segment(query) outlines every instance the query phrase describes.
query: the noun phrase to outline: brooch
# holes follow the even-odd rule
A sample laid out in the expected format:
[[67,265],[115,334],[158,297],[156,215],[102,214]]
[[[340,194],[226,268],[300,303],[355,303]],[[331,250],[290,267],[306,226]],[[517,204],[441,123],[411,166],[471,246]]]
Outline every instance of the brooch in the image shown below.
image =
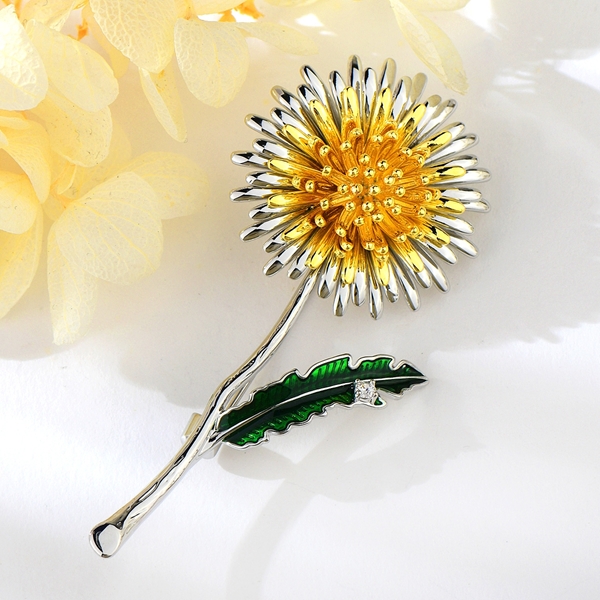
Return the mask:
[[251,168],[246,186],[231,193],[233,202],[258,202],[249,213],[254,223],[240,234],[244,241],[266,236],[265,251],[271,255],[263,270],[269,276],[287,267],[289,277],[300,280],[298,290],[269,335],[246,362],[217,388],[202,414],[193,414],[185,431],[183,447],[154,480],[131,501],[90,532],[91,546],[103,557],[113,556],[126,538],[200,456],[213,456],[222,444],[243,448],[267,441],[270,435],[284,433],[335,406],[383,407],[386,399],[426,382],[425,376],[409,363],[383,355],[353,359],[347,354],[316,363],[305,375],[293,370],[275,382],[247,394],[252,380],[282,342],[314,288],[321,298],[333,297],[333,314],[342,317],[349,304],[368,305],[372,318],[381,317],[385,298],[393,304],[402,296],[414,311],[420,306],[419,287],[449,290],[448,280],[440,264],[455,264],[458,254],[477,255],[476,247],[465,237],[474,230],[462,217],[466,211],[486,212],[489,208],[479,191],[469,186],[489,179],[489,172],[477,167],[477,158],[465,153],[478,141],[475,135],[466,133],[463,123],[446,124],[456,105],[454,100],[444,101],[437,95],[421,100],[427,77],[421,74],[396,80],[394,60],[386,60],[379,74],[371,68],[363,69],[358,57],[351,57],[346,78],[334,70],[326,85],[308,65],[300,69],[304,82],[294,94],[276,86],[272,91],[280,106],[271,110],[271,119],[249,116],[245,122],[262,136],[254,142],[254,151],[233,154],[233,163]]

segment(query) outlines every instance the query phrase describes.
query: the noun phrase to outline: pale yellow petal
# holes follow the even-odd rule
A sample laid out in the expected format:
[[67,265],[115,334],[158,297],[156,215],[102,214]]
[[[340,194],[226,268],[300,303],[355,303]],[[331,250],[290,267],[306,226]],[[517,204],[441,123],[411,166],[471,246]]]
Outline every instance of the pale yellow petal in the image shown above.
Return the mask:
[[4,133],[0,130],[0,149],[1,149],[5,148],[8,144],[8,139]]
[[109,57],[115,78],[120,78],[127,72],[130,60],[119,50],[108,41],[94,17],[94,16],[88,3],[82,8],[82,16],[88,25],[93,36]]
[[42,205],[44,213],[51,221],[56,221],[64,212],[65,208],[58,194],[55,194],[52,189],[45,203]]
[[21,234],[26,232],[32,227],[38,211],[39,204],[32,186],[27,176],[17,173],[5,172],[0,172],[0,230],[15,234]]
[[80,2],[77,0],[30,0],[24,4],[20,12],[20,19],[23,25],[33,19],[50,27],[58,31],[62,28],[71,12]]
[[150,73],[144,69],[140,69],[140,77],[143,90],[158,120],[170,136],[179,141],[186,141],[187,133],[184,118],[183,110],[172,67],[172,62],[164,70],[157,74]]
[[263,21],[251,22],[242,22],[236,23],[237,26],[248,33],[251,37],[256,37],[276,47],[285,52],[300,55],[310,55],[318,52],[318,46],[311,38],[296,30],[279,24]]
[[143,178],[153,189],[157,196],[160,218],[167,219],[188,215],[197,211],[207,201],[209,191],[208,180],[203,170],[195,163],[186,157],[178,154],[162,152],[149,152],[138,157],[124,167],[122,171],[133,172]]
[[38,204],[36,218],[34,224],[26,233],[18,234],[12,234],[0,231],[0,318],[4,317],[30,286],[38,266],[42,246],[43,224],[43,212]]
[[246,77],[249,61],[248,48],[244,37],[233,23],[205,22],[198,19],[190,20],[178,19],[175,29],[175,49],[179,66],[186,84],[193,95],[203,102],[212,106],[219,107],[229,103],[240,89]]
[[122,170],[124,165],[131,159],[131,145],[123,129],[114,121],[110,149],[108,155],[102,162],[95,166],[87,168],[83,167],[77,167],[72,181],[69,187],[64,190],[63,194],[70,199],[80,198],[86,194],[93,188],[112,177]]
[[77,165],[84,166],[94,166],[106,158],[109,150],[112,131],[112,121],[109,107],[95,112],[84,111],[60,94],[50,90],[45,100],[38,105],[32,112],[45,122],[51,145],[53,150]]
[[402,0],[404,4],[408,6],[415,11],[451,11],[460,9],[467,5],[470,0]]
[[68,260],[76,264],[91,275],[116,283],[131,283],[152,272],[159,266],[163,245],[162,226],[157,207],[156,195],[150,186],[140,177],[132,173],[123,173],[94,188],[80,200],[70,204],[55,224],[56,240],[61,251]]
[[138,66],[153,72],[161,72],[170,61],[173,54],[173,30],[177,16],[174,2],[169,0],[90,0],[90,6],[97,22],[108,41]]
[[467,79],[463,68],[461,59],[454,45],[446,34],[428,18],[417,12],[413,12],[399,0],[391,0],[391,4],[401,31],[419,58],[451,89],[464,94],[468,88]]
[[0,109],[11,110],[24,110],[32,108],[38,104],[45,96],[48,88],[48,80],[41,57],[31,42],[15,13],[14,6],[10,5],[0,10]]
[[21,129],[26,129],[29,125],[28,121],[22,113],[20,112],[0,111],[0,128]]
[[5,129],[4,132],[8,141],[8,145],[4,149],[19,165],[29,178],[40,202],[44,202],[48,196],[51,179],[51,161],[50,144],[47,133],[43,127],[34,121],[29,121],[27,129]]
[[221,13],[232,9],[241,4],[243,0],[193,0],[193,9],[196,15],[201,15]]
[[118,84],[111,68],[101,56],[85,44],[35,21],[30,21],[28,31],[33,43],[43,58],[47,74],[53,85],[69,100],[84,110],[93,112],[103,109],[114,101],[118,94]]
[[76,264],[67,260],[56,243],[55,224],[49,232],[47,245],[48,249],[47,275],[54,343],[59,344],[71,343],[87,332],[96,307],[98,280]]
[[318,0],[267,0],[270,4],[278,6],[287,7],[304,6],[312,4]]

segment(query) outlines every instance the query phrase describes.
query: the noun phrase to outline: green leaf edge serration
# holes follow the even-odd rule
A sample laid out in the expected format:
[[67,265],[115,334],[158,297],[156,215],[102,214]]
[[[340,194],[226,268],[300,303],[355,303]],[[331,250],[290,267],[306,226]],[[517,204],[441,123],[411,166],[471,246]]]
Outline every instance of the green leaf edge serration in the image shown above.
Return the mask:
[[[306,423],[314,416],[327,414],[327,407],[337,404],[348,408],[355,404],[354,393],[354,380],[375,380],[376,388],[397,395],[416,385],[425,383],[427,378],[408,362],[403,361],[393,368],[394,357],[382,355],[361,358],[353,367],[351,355],[342,355],[325,360],[312,367],[306,375],[302,375],[296,370],[289,372],[278,381],[256,390],[252,393],[248,402],[241,406],[230,409],[221,416],[217,425],[217,432],[223,435],[223,442],[238,448],[258,444],[267,440],[269,433],[285,433],[292,426]],[[378,398],[373,406],[384,406],[384,402]]]

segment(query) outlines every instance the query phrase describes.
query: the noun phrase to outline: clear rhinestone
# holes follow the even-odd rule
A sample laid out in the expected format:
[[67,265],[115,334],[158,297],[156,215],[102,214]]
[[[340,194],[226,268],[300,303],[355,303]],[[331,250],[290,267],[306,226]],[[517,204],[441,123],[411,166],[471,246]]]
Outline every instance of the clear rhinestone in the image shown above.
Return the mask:
[[354,396],[355,402],[369,404],[373,405],[377,401],[379,397],[375,382],[375,380],[355,380],[354,385]]

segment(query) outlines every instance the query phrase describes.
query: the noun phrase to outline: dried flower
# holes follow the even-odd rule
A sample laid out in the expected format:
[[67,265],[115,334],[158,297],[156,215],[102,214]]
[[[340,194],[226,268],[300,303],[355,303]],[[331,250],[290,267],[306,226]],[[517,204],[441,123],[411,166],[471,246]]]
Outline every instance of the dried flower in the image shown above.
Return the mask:
[[472,226],[459,217],[467,210],[484,211],[488,209],[479,192],[461,185],[486,180],[489,172],[475,168],[477,158],[460,154],[478,140],[475,135],[463,135],[464,125],[456,123],[443,128],[443,124],[455,108],[455,101],[433,96],[419,103],[427,78],[421,73],[412,80],[403,76],[394,87],[395,63],[387,60],[379,77],[372,68],[363,71],[357,57],[351,58],[347,83],[337,71],[331,75],[329,90],[309,66],[301,70],[306,83],[298,88],[298,97],[276,86],[272,92],[284,109],[276,108],[271,113],[273,121],[251,115],[246,124],[267,137],[254,142],[255,153],[233,154],[234,163],[261,169],[247,177],[250,186],[232,192],[232,200],[264,200],[250,214],[256,223],[241,233],[244,240],[270,235],[264,250],[275,253],[264,269],[268,276],[291,264],[289,276],[296,279],[308,269],[321,272],[317,291],[322,298],[334,293],[334,314],[342,316],[350,298],[359,306],[369,296],[370,312],[375,319],[381,315],[384,294],[394,303],[402,291],[413,310],[420,305],[416,281],[428,288],[433,282],[442,292],[448,289],[447,280],[435,257],[452,264],[457,260],[453,248],[473,257],[477,249],[462,236],[472,232]]
[[48,282],[55,342],[59,344],[75,340],[86,331],[95,308],[97,279],[129,284],[157,268],[163,250],[162,220],[193,213],[207,194],[206,175],[188,158],[168,153],[148,153],[130,161],[129,141],[113,123],[109,107],[119,92],[113,72],[101,56],[87,46],[59,31],[72,9],[84,3],[34,0],[23,7],[20,20],[12,4],[0,11],[0,151],[0,218],[0,317],[4,316],[27,290],[38,267],[43,244],[44,214],[54,222],[48,236]]
[[[245,81],[249,64],[249,54],[245,36],[256,37],[286,52],[298,54],[310,54],[317,51],[314,42],[299,32],[287,27],[267,22],[231,22],[231,9],[238,9],[255,17],[259,15],[251,2],[242,3],[238,0],[213,0],[193,1],[153,0],[142,3],[131,0],[89,0],[89,4],[83,7],[83,15],[92,32],[109,52],[115,68],[122,70],[124,56],[139,68],[142,88],[158,120],[172,137],[180,141],[186,140],[186,131],[182,109],[175,80],[172,60],[174,56],[185,82],[191,93],[204,103],[217,107],[225,105],[233,99]],[[225,15],[225,21],[208,20],[202,17],[218,13]]]

